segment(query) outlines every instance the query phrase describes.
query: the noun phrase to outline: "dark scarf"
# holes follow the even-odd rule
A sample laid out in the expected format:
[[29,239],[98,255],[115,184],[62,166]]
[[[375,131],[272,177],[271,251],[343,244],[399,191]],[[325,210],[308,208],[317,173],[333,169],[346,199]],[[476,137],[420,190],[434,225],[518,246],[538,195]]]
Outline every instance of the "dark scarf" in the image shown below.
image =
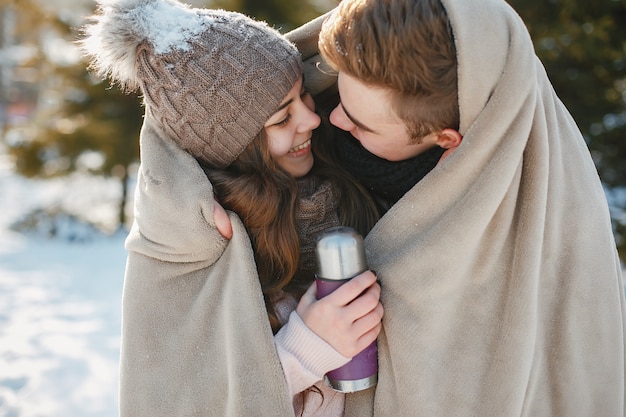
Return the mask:
[[437,146],[408,160],[393,162],[380,158],[366,150],[350,133],[342,131],[336,135],[336,149],[340,163],[347,170],[371,193],[377,204],[382,215],[418,182],[435,167],[445,150]]

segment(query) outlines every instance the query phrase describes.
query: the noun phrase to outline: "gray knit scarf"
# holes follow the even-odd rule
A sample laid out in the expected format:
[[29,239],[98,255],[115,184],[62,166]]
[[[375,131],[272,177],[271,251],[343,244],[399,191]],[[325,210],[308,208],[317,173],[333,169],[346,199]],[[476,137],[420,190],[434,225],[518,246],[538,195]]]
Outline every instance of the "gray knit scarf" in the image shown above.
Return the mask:
[[316,267],[315,253],[314,253],[316,238],[320,233],[330,227],[339,225],[338,208],[338,203],[332,186],[329,181],[321,179],[313,175],[311,175],[298,179],[298,193],[300,199],[298,209],[296,213],[296,219],[301,250],[300,267],[303,271],[314,271]]

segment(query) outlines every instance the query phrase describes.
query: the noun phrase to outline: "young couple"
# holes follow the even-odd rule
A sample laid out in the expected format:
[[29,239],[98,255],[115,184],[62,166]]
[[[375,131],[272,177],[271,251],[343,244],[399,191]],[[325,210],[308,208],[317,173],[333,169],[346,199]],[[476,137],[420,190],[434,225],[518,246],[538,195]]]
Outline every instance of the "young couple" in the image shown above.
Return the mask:
[[[129,88],[141,88],[146,108],[133,228],[126,243],[129,254],[124,288],[121,364],[121,416],[287,416],[291,415],[358,416],[583,416],[624,414],[624,300],[622,279],[604,192],[580,132],[552,89],[522,21],[503,0],[485,0],[479,5],[463,0],[344,0],[327,16],[292,34],[303,54],[276,31],[236,13],[189,8],[171,0],[119,0],[102,7],[83,42],[96,70]],[[369,270],[318,302],[312,284],[314,236],[330,225],[351,225],[366,235]],[[375,388],[343,396],[321,383],[323,374],[342,365],[377,337],[379,346],[379,382]],[[338,99],[328,118],[341,131],[323,128],[305,87],[317,92],[330,85],[319,95]],[[336,80],[326,83],[327,66],[337,72]],[[303,57],[307,75],[302,86]]]

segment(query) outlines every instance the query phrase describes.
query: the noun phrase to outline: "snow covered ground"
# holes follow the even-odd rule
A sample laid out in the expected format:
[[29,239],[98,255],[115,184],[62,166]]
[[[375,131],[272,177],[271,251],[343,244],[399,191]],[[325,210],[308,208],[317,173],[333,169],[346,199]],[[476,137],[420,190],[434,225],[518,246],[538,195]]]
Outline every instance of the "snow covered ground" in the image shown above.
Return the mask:
[[[78,223],[61,223],[57,238],[51,239],[42,233],[23,234],[12,231],[8,227],[33,208],[43,205],[59,205],[68,211],[84,209],[94,217],[112,215],[114,197],[119,191],[119,185],[113,181],[75,176],[69,180],[49,181],[30,181],[14,175],[9,161],[0,154],[0,326],[0,417],[115,417],[117,412],[118,366],[121,295],[126,253],[123,246],[124,232],[109,236],[96,233]],[[69,241],[69,235],[80,240]]]

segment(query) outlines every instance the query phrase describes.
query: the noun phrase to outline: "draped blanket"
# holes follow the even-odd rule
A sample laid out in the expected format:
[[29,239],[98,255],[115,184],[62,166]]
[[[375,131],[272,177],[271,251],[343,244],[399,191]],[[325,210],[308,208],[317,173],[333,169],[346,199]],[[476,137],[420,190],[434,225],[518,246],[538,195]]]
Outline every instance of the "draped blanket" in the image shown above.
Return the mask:
[[603,417],[624,415],[624,289],[605,196],[588,149],[573,119],[557,97],[534,50],[525,25],[508,5],[502,0],[442,0],[451,21],[458,53],[459,87],[462,145],[391,208],[366,238],[368,261],[382,282],[382,302],[385,308],[383,331],[379,339],[380,373],[377,389],[347,397],[347,416],[454,416],[507,417],[520,416]]
[[[458,53],[462,145],[391,208],[366,238],[368,261],[382,282],[385,316],[379,342],[380,370],[378,387],[347,397],[346,416],[514,417],[518,416],[605,417],[624,416],[624,290],[606,202],[599,178],[579,130],[555,94],[535,53],[524,24],[503,0],[443,0],[452,22]],[[230,213],[234,236],[229,242],[220,237],[213,222],[212,188],[196,161],[156,129],[148,108],[141,136],[141,160],[135,204],[135,222],[126,243],[129,252],[123,298],[120,417],[197,416],[292,416],[293,411],[266,315],[249,239],[238,217]]]
[[211,185],[197,162],[158,130],[148,110],[141,134],[141,161],[135,199],[135,221],[126,243],[129,252],[125,278],[123,300],[120,399],[121,417],[213,416],[217,417],[292,416],[294,412],[286,383],[274,345],[249,239],[239,218],[231,213],[233,236],[229,242],[220,236],[213,223],[213,194]]

